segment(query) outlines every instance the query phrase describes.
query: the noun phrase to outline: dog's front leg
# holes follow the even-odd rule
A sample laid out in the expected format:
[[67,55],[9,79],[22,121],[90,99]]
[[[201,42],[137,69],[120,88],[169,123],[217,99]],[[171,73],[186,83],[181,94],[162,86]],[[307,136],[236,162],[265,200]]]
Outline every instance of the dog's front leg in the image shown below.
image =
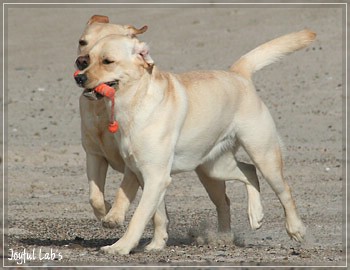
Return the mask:
[[89,194],[90,192],[89,199],[90,203],[94,211],[94,213],[98,220],[101,220],[107,213],[111,207],[109,203],[104,200],[104,190],[105,182],[108,166],[108,162],[104,157],[91,154],[87,153],[87,175],[89,182]]
[[[155,213],[159,205],[164,206],[162,202],[167,188],[171,181],[170,172],[168,171],[164,171],[164,168],[156,167],[152,166],[152,168],[148,167],[144,167],[140,170],[144,181],[144,189],[138,206],[136,209],[125,234],[113,245],[102,247],[102,251],[111,254],[128,254],[135,247],[136,247],[148,222]],[[167,235],[163,238],[166,242]]]
[[131,202],[133,201],[135,197],[139,187],[139,183],[135,174],[130,170],[126,167],[124,174],[122,182],[116,193],[115,199],[111,209],[106,216],[102,219],[102,223],[104,227],[109,228],[114,228],[119,225],[123,225],[125,218],[126,213],[129,207]]

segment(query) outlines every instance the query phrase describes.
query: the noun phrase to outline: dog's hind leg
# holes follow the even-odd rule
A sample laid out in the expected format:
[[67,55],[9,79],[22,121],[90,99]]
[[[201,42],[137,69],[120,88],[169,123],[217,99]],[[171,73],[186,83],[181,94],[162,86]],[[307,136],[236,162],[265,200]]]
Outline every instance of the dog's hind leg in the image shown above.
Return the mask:
[[273,148],[267,151],[263,154],[259,151],[250,150],[252,149],[247,150],[250,154],[254,162],[257,166],[278,197],[284,209],[285,214],[286,218],[286,228],[287,232],[291,238],[300,242],[302,241],[305,235],[306,230],[297,212],[295,202],[292,196],[290,187],[283,177],[282,170],[282,160],[280,148],[277,144],[273,150]]
[[263,209],[261,203],[259,182],[254,165],[244,163],[236,161],[233,152],[227,151],[215,160],[211,160],[199,166],[196,171],[212,200],[217,207],[219,228],[228,228],[230,223],[229,218],[230,218],[229,211],[229,202],[225,192],[225,183],[222,181],[237,180],[243,182],[246,186],[248,197],[248,215],[251,227],[255,229],[261,228],[263,217]]
[[218,222],[218,232],[230,232],[231,230],[230,202],[230,201],[226,194],[226,185],[224,181],[218,181],[208,176],[206,172],[200,167],[196,168],[196,172],[201,182],[205,188],[211,200],[216,207]]
[[106,159],[102,156],[98,156],[87,153],[87,175],[89,182],[89,194],[90,192],[89,199],[90,203],[94,211],[95,216],[100,220],[105,216],[111,207],[109,203],[104,199],[104,190],[106,175],[108,167],[108,163]]
[[236,161],[237,162],[237,166],[235,170],[235,175],[238,181],[239,180],[246,184],[245,185],[247,190],[248,198],[248,215],[250,223],[252,229],[258,229],[262,226],[263,216],[264,218],[262,203],[261,205],[260,188],[259,181],[257,176],[256,169],[254,165]]
[[279,143],[279,139],[272,118],[262,103],[260,112],[255,114],[256,118],[245,119],[237,135],[241,143],[255,164],[274,191],[279,199],[284,209],[286,220],[286,228],[287,232],[291,238],[300,242],[305,237],[306,230],[297,212],[295,203],[291,193],[290,187],[284,179],[282,171],[283,165],[282,155]]

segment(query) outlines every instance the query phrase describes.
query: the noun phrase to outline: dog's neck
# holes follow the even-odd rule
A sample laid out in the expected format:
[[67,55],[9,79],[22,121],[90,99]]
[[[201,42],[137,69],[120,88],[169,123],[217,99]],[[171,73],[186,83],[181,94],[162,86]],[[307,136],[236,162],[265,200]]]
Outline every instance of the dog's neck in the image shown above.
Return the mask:
[[153,82],[151,81],[157,80],[161,73],[157,67],[153,66],[148,69],[143,68],[136,74],[128,74],[127,79],[123,79],[119,80],[118,89],[117,87],[118,94],[122,95],[127,94],[131,92],[138,92],[140,87],[142,88],[146,85],[148,85]]
[[120,129],[126,128],[133,122],[140,117],[143,119],[147,119],[148,115],[152,113],[153,107],[160,103],[164,99],[165,93],[165,89],[167,89],[167,80],[164,80],[164,75],[158,68],[154,66],[151,73],[145,71],[138,80],[134,79],[127,82],[120,82],[119,89],[116,93],[115,99],[116,113],[116,119],[120,124]]

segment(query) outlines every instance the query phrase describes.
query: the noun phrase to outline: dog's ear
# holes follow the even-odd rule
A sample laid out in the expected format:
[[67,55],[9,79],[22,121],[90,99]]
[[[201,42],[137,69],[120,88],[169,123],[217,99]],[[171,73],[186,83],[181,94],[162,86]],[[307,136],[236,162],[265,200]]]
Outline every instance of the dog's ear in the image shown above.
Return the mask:
[[147,31],[148,27],[147,25],[144,26],[139,29],[135,28],[136,27],[129,25],[124,26],[126,27],[128,34],[128,36],[132,37],[132,38]]
[[89,20],[87,24],[88,25],[90,25],[97,22],[100,23],[109,23],[109,17],[101,15],[93,15]]
[[154,65],[154,62],[149,53],[149,46],[144,42],[136,42],[135,45],[133,52],[136,55],[137,59],[141,61],[142,66],[146,69],[151,70]]

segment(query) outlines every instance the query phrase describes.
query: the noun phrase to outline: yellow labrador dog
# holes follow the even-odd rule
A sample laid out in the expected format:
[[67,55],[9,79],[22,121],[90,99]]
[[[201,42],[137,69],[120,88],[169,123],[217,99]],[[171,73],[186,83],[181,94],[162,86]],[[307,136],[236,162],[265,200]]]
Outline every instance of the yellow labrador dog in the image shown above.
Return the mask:
[[[165,210],[163,199],[167,188],[171,181],[171,174],[179,172],[194,170],[200,175],[204,174],[220,182],[236,179],[249,183],[249,179],[256,177],[251,167],[236,161],[235,154],[238,146],[242,146],[275,192],[284,208],[286,219],[286,229],[291,238],[302,242],[306,230],[297,212],[290,188],[282,175],[283,164],[279,140],[274,122],[267,108],[258,96],[251,79],[253,73],[287,54],[308,46],[315,38],[316,34],[308,30],[304,30],[283,36],[262,45],[243,56],[231,67],[230,71],[198,71],[181,74],[174,74],[160,71],[154,64],[146,44],[136,39],[118,35],[112,35],[98,41],[88,54],[90,65],[75,78],[80,87],[93,89],[102,83],[113,84],[117,90],[115,99],[116,109],[115,117],[121,126],[115,136],[121,156],[125,163],[125,174],[134,173],[143,183],[143,193],[138,206],[123,237],[113,244],[102,248],[105,252],[115,254],[127,254],[138,244],[147,223],[157,211],[166,223]],[[110,112],[110,102],[105,98],[106,106]],[[222,188],[221,193],[215,196],[226,198]]]
[[[96,216],[102,223],[106,227],[112,228],[124,224],[125,214],[139,187],[139,182],[133,171],[125,168],[125,163],[120,154],[118,142],[106,127],[108,123],[109,118],[105,102],[99,95],[91,89],[86,88],[80,98],[81,130],[83,146],[86,152],[87,160],[87,174],[89,182],[90,196],[90,202]],[[140,29],[130,26],[117,25],[109,23],[109,18],[105,16],[94,15],[92,16],[79,40],[78,54],[82,56],[76,60],[77,67],[82,70],[88,68],[90,60],[87,54],[97,41],[112,34],[129,37],[132,41],[136,36],[148,30],[145,26]],[[209,196],[217,208],[219,232],[230,232],[230,205],[229,200],[225,193],[225,182],[218,181],[204,170],[198,168],[197,173]],[[254,166],[239,162],[238,166],[242,167],[247,177],[238,178],[246,184],[248,196],[248,215],[251,227],[256,230],[261,227],[263,216],[259,190],[259,183]],[[123,181],[118,189],[112,207],[104,198],[104,192],[105,182],[108,165],[120,172],[124,173]],[[151,244],[146,247],[147,250],[163,248],[167,239],[166,227],[168,222],[165,211],[159,211],[154,216],[155,233]]]

